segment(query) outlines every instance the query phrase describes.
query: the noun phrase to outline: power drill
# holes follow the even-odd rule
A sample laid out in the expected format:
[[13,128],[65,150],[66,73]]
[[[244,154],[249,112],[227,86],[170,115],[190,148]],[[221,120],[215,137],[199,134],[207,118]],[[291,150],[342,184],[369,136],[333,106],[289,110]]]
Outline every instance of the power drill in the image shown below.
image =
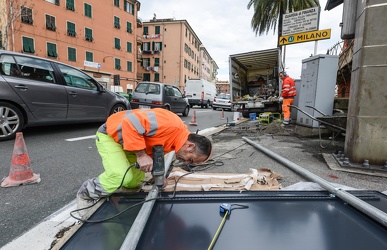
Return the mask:
[[165,165],[164,160],[164,149],[162,145],[155,145],[157,146],[153,146],[152,150],[153,154],[153,167],[152,171],[155,182],[155,184],[158,188],[162,188],[164,184]]

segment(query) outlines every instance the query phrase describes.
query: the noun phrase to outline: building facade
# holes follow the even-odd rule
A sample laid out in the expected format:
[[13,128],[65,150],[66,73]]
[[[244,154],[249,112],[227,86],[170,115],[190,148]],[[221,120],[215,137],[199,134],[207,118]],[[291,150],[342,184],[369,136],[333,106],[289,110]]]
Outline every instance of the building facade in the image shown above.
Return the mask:
[[142,80],[149,81],[163,82],[176,85],[183,91],[187,80],[191,78],[200,78],[215,82],[217,72],[218,68],[217,65],[205,48],[196,34],[186,20],[175,20],[171,18],[167,19],[157,19],[155,16],[151,21],[143,22],[142,33],[142,43],[140,51],[142,56],[142,61],[138,68],[138,72],[142,74]]
[[118,79],[123,92],[134,87],[137,80],[137,49],[141,42],[141,35],[137,35],[138,28],[142,27],[137,15],[140,8],[140,2],[133,0],[119,0],[101,1],[91,0],[86,2],[74,0],[29,0],[23,1],[11,0],[9,1],[1,1],[0,22],[0,45],[2,49],[30,54],[55,60],[74,66],[81,69],[92,76],[109,89],[114,85],[114,75],[119,75]]
[[230,94],[230,86],[229,81],[217,81],[216,84],[217,93],[219,94],[220,93]]

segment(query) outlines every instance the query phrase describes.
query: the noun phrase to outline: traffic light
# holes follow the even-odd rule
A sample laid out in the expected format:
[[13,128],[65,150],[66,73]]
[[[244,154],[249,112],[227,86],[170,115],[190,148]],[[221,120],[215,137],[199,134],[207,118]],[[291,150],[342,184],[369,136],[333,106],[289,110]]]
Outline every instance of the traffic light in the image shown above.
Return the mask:
[[117,74],[113,76],[114,78],[113,77],[114,81],[114,85],[116,86],[119,86],[120,84],[120,76],[121,75]]

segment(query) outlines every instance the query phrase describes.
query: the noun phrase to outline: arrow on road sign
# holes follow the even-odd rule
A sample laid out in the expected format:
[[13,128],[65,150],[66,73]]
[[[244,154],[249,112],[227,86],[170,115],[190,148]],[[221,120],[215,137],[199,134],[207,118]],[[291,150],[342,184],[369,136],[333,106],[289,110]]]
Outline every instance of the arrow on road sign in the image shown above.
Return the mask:
[[329,39],[331,35],[331,29],[326,29],[324,30],[318,30],[310,32],[299,33],[286,36],[281,36],[279,40],[279,45],[286,45],[298,43],[313,41],[327,39]]
[[286,41],[287,43],[287,39],[285,37],[281,37],[280,44],[281,45],[285,43]]

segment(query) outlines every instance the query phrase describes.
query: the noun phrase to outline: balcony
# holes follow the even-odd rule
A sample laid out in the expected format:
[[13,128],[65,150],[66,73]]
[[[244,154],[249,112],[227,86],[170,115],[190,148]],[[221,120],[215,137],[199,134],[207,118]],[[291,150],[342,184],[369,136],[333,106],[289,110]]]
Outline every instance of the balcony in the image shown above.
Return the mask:
[[137,18],[137,28],[142,28],[143,27],[143,23],[141,19],[142,18]]
[[141,54],[138,53],[137,56],[137,62],[142,62],[143,59]]
[[137,44],[141,45],[142,43],[142,37],[137,35],[136,38]]

